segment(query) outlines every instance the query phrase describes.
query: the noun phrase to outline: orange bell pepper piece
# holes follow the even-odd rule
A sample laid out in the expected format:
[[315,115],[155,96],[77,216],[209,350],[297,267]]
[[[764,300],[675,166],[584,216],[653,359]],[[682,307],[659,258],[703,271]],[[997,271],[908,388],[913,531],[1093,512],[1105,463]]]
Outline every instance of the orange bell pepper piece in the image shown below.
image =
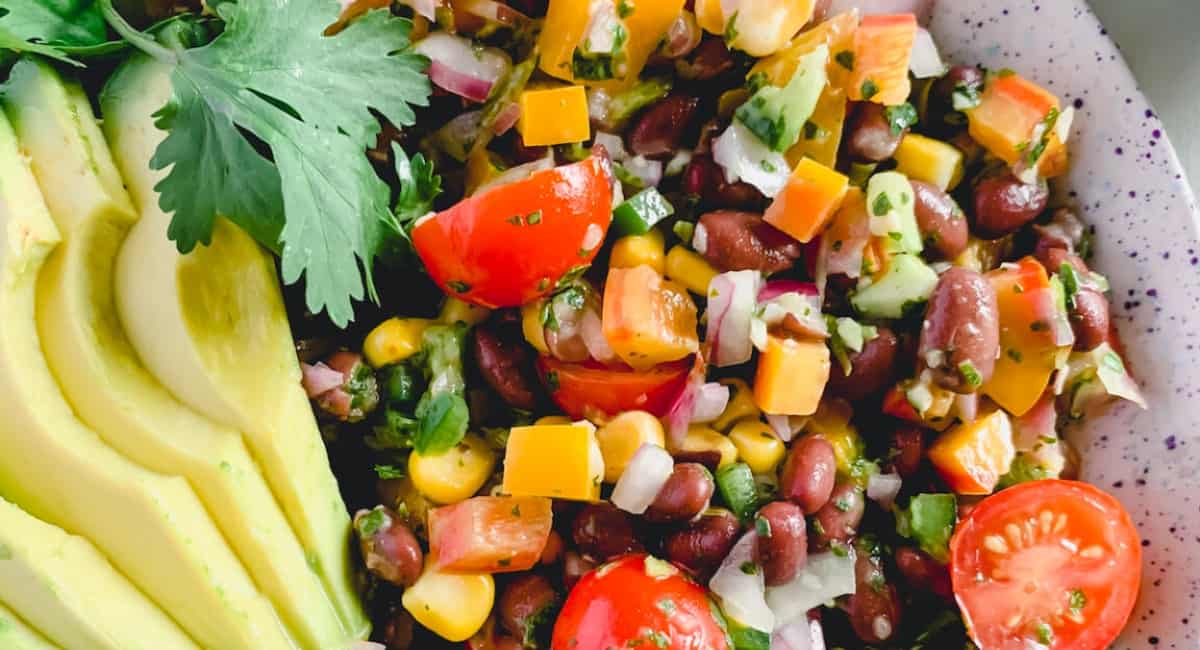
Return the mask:
[[1043,322],[1028,294],[1036,290],[1044,290],[1050,287],[1049,278],[1043,266],[1032,257],[1027,257],[1017,262],[1017,268],[1001,268],[986,275],[997,295],[999,312],[1001,353],[992,377],[981,389],[984,394],[1015,416],[1022,416],[1037,403],[1055,370],[1055,359],[1058,348],[1055,344],[1047,323]]
[[[992,154],[1010,164],[1016,163],[1030,147],[1036,144],[1031,142],[1035,127],[1059,109],[1059,99],[1045,89],[1017,74],[1005,71],[990,78],[981,97],[979,106],[967,111],[969,135]],[[1049,145],[1046,151],[1056,156],[1066,154],[1060,141],[1053,152]]]
[[936,471],[955,493],[966,495],[984,495],[991,494],[1002,476],[1008,472],[1016,454],[1013,442],[1013,432],[1009,415],[1002,410],[996,410],[978,418],[972,423],[959,425],[942,435],[927,452]]
[[605,288],[603,302],[602,329],[604,336],[616,355],[634,369],[644,370],[665,362],[675,361],[696,353],[699,349],[697,326],[697,309],[686,289],[667,280],[650,266],[642,265],[632,268],[610,268]]
[[756,404],[764,412],[770,414],[808,416],[816,411],[829,376],[831,366],[829,349],[823,340],[801,340],[769,334],[766,350],[759,357],[753,391]]
[[[683,10],[684,0],[616,0],[619,15],[624,26],[627,39],[622,46],[625,66],[623,75],[616,79],[600,81],[581,80],[581,83],[617,88],[626,87],[636,82],[646,63],[671,25]],[[551,0],[538,42],[540,54],[539,67],[548,75],[571,82],[575,81],[573,64],[575,51],[583,39],[590,20],[590,0]]]
[[854,38],[853,60],[845,61],[853,68],[846,89],[850,99],[857,101],[867,100],[889,106],[905,103],[912,88],[908,77],[911,54],[917,30],[917,21],[913,14],[875,15],[863,17]]
[[805,157],[795,168],[783,190],[776,196],[764,215],[764,220],[802,243],[807,243],[822,231],[841,205],[849,187],[848,177]]

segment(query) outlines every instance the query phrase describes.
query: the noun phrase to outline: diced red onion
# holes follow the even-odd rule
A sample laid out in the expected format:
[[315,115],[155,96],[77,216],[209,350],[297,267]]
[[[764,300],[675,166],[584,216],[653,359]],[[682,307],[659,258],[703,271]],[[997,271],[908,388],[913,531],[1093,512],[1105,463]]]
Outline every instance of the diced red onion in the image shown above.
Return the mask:
[[1023,415],[1014,419],[1014,445],[1018,451],[1030,451],[1044,438],[1057,438],[1056,424],[1057,418],[1055,401],[1053,393],[1047,392],[1032,408]]
[[624,146],[624,142],[620,136],[607,132],[597,131],[593,140],[594,145],[602,146],[607,152],[611,160],[618,162],[624,161],[630,157]]
[[894,14],[913,13],[922,25],[927,25],[932,17],[933,10],[936,0],[831,0],[824,16],[820,16],[821,20],[856,9],[863,15]]
[[702,385],[697,389],[694,401],[691,422],[696,423],[706,423],[716,420],[724,411],[728,404],[730,396],[730,390],[728,386],[713,381]]
[[588,109],[590,121],[596,125],[602,125],[607,123],[612,99],[609,93],[602,88],[596,87],[592,87],[587,90]]
[[553,155],[547,155],[546,157],[505,170],[476,189],[475,194],[480,194],[489,189],[525,179],[537,172],[552,169],[555,165]]
[[856,585],[855,567],[856,555],[852,547],[842,554],[829,551],[809,555],[805,565],[790,583],[766,589],[766,599],[779,625],[806,619],[808,611],[843,595],[855,593]]
[[332,369],[322,362],[312,364],[302,363],[302,384],[309,398],[314,398],[343,385],[346,379],[342,372]]
[[654,501],[672,473],[674,465],[673,457],[663,448],[650,443],[645,443],[636,452],[617,481],[610,498],[611,502],[617,507],[632,514],[642,515]]
[[586,309],[582,317],[580,335],[591,357],[596,360],[607,363],[616,359],[616,355],[603,333],[601,316],[593,309]]
[[781,279],[769,280],[761,289],[758,294],[757,299],[760,303],[772,300],[784,294],[794,292],[804,296],[817,296],[819,293],[816,285],[812,283],[795,280]]
[[769,326],[781,325],[789,331],[801,336],[816,338],[825,338],[829,336],[827,323],[822,313],[820,296],[813,294],[801,294],[797,292],[789,292],[778,296],[767,302],[760,302],[761,319]]
[[972,423],[977,419],[979,400],[979,393],[973,393],[969,394],[960,394],[955,397],[954,409],[959,419],[966,423]]
[[790,423],[790,416],[778,414],[766,414],[766,419],[768,424],[777,437],[786,442],[790,442],[794,434],[793,430]]
[[925,28],[918,28],[910,60],[910,68],[915,78],[922,79],[942,76],[948,70],[941,57],[936,44],[931,34]]
[[719,367],[723,367],[740,364],[750,360],[753,350],[750,333],[751,324],[762,277],[757,271],[748,270],[723,273],[713,278],[709,286],[708,326],[706,338],[712,349],[711,363]]
[[671,59],[681,58],[693,51],[700,43],[703,33],[693,13],[689,11],[682,11],[679,16],[668,29],[660,49],[661,56]]
[[477,48],[469,39],[444,32],[436,32],[416,43],[413,50],[426,56],[432,61],[427,73],[433,83],[450,92],[472,101],[481,102],[486,101],[494,85],[511,69],[511,61],[506,53],[496,48]]
[[902,479],[898,474],[892,473],[885,474],[872,474],[868,480],[866,493],[869,498],[877,502],[886,509],[890,509],[894,503],[902,485]]
[[502,135],[509,131],[519,120],[520,112],[520,106],[514,102],[508,104],[497,114],[496,119],[493,125],[493,133],[498,136]]
[[712,151],[714,161],[723,168],[726,179],[731,184],[740,179],[754,186],[768,198],[775,198],[787,183],[791,168],[786,159],[779,153],[771,150],[741,123],[735,120],[725,132],[712,142]]
[[613,53],[617,46],[617,34],[623,25],[618,15],[615,0],[600,0],[590,2],[588,6],[589,14],[589,20],[580,44],[580,49],[586,53],[599,54]]
[[1034,317],[1049,326],[1053,342],[1058,346],[1071,346],[1074,342],[1074,334],[1065,310],[1061,309],[1054,291],[1050,288],[1041,288],[1027,292],[1027,299],[1031,306]]
[[[530,21],[529,17],[509,5],[493,0],[454,0],[455,8],[472,15],[488,21],[509,26],[515,26]],[[429,3],[432,0],[420,0]]]
[[793,621],[777,628],[772,635],[770,646],[771,650],[825,650],[825,645],[822,626],[819,620],[805,617],[805,619]]
[[661,161],[649,159],[640,155],[628,159],[623,163],[623,167],[634,176],[638,178],[644,187],[654,187],[658,185],[663,176],[663,164]]
[[695,225],[691,244],[693,249],[702,255],[707,254],[708,242],[708,235],[706,226],[702,222]]
[[721,601],[722,610],[730,617],[751,628],[769,633],[775,628],[776,616],[768,606],[764,593],[765,584],[762,571],[746,572],[742,568],[746,563],[755,564],[757,533],[752,529],[736,543],[709,582],[709,588]]

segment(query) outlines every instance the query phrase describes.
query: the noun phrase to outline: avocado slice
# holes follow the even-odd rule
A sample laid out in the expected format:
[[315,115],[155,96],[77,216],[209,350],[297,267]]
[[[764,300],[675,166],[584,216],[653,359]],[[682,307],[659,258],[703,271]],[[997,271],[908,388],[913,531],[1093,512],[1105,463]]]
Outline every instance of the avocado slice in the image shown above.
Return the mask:
[[124,189],[84,93],[77,84],[66,84],[50,66],[23,64],[8,85],[9,113],[64,241],[49,258],[40,275],[37,290],[37,323],[47,360],[77,415],[113,448],[149,470],[186,477],[253,578],[301,643],[316,648],[340,647],[350,641],[318,577],[309,570],[303,550],[237,431],[217,424],[181,404],[142,367],[118,322],[113,295],[113,270],[119,247],[138,217]]
[[[0,118],[0,413],[0,491],[35,517],[91,540],[110,560],[203,646],[218,648],[291,648],[292,643],[267,600],[260,595],[185,480],[149,472],[115,452],[73,415],[43,356],[35,322],[35,283],[45,260],[61,240],[7,117]],[[143,648],[177,647],[168,639],[145,638]]]
[[[42,631],[55,643],[67,648],[119,649],[124,648],[193,648],[197,647],[170,618],[109,564],[90,542],[30,516],[15,505],[0,498],[0,589],[7,604],[31,625]],[[16,614],[0,613],[0,648],[12,648],[6,641],[4,620],[11,619],[21,623]]]
[[272,257],[240,229],[218,218],[211,243],[182,256],[165,236],[171,218],[161,211],[154,187],[164,174],[148,165],[164,133],[155,128],[153,114],[166,103],[171,93],[168,69],[144,57],[133,57],[110,81],[101,98],[105,131],[117,163],[142,218],[131,231],[120,254],[115,274],[116,304],[128,337],[146,367],[175,397],[203,415],[241,432],[306,552],[310,565],[321,577],[346,628],[356,636],[366,636],[370,625],[355,589],[349,551],[350,521],[307,397],[301,386],[301,375]]
[[44,638],[39,632],[30,627],[13,613],[4,603],[0,601],[0,646],[9,650],[58,650],[57,647]]
[[928,300],[938,282],[938,275],[916,255],[901,253],[893,256],[888,262],[888,266],[882,278],[871,284],[855,291],[849,300],[857,313],[870,318],[883,318],[894,319],[903,317],[912,309]]

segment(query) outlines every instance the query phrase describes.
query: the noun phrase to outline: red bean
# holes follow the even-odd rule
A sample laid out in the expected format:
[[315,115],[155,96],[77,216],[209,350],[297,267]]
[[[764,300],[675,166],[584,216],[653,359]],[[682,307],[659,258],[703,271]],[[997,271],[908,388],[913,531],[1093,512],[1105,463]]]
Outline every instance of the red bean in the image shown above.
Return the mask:
[[532,387],[537,384],[529,377],[530,358],[527,346],[514,341],[504,341],[485,325],[475,328],[473,339],[473,352],[481,374],[488,385],[509,405],[522,409],[531,410],[536,406],[537,396]]
[[715,487],[712,474],[702,465],[694,463],[675,464],[673,472],[661,489],[654,501],[644,514],[644,519],[654,523],[668,523],[689,521],[694,518],[708,506]]
[[1075,349],[1081,351],[1089,351],[1107,341],[1110,323],[1109,311],[1110,307],[1108,301],[1104,295],[1090,288],[1084,288],[1077,291],[1073,298],[1073,306],[1070,312],[1070,320],[1075,337]]
[[803,511],[794,503],[783,501],[776,501],[762,508],[757,515],[756,525],[759,529],[756,549],[758,562],[763,569],[766,586],[777,586],[790,582],[805,565],[807,554],[806,524]]
[[573,540],[580,551],[602,562],[619,555],[644,550],[641,542],[637,539],[631,518],[624,512],[607,503],[599,503],[585,505],[573,521]]
[[901,547],[895,551],[895,561],[897,567],[908,583],[912,588],[927,590],[941,597],[949,599],[953,596],[948,568],[920,550],[907,547]]
[[712,450],[700,450],[696,451],[676,451],[671,454],[676,463],[694,463],[702,465],[711,472],[715,472],[718,468],[722,457],[719,451]]
[[534,573],[526,573],[518,576],[509,583],[502,593],[497,604],[496,613],[499,622],[506,631],[519,638],[525,638],[530,626],[539,622],[543,624],[553,620],[549,613],[557,604],[559,596],[546,578]]
[[914,192],[915,214],[919,228],[925,241],[945,259],[954,259],[966,249],[969,236],[969,225],[959,206],[951,196],[936,186],[922,181],[911,180],[911,184]]
[[1058,273],[1064,263],[1070,265],[1078,274],[1085,275],[1089,273],[1087,265],[1080,257],[1061,246],[1059,241],[1042,238],[1036,243],[1034,254],[1050,274]]
[[847,601],[846,610],[855,633],[863,643],[874,644],[886,642],[895,635],[900,623],[900,606],[898,597],[894,586],[888,583],[881,564],[877,558],[861,549],[857,556],[855,568],[856,578],[856,591]]
[[846,375],[840,363],[833,363],[824,394],[843,398],[852,401],[858,401],[878,393],[890,386],[895,374],[895,366],[899,343],[897,337],[889,328],[881,326],[877,329],[878,336],[865,342],[860,352],[847,351],[851,369],[850,374]]
[[354,528],[359,538],[360,547],[367,569],[381,578],[398,586],[407,587],[416,582],[422,572],[424,556],[417,539],[394,511],[384,506],[378,506],[373,510],[362,510],[355,514]]
[[892,158],[904,134],[893,132],[886,114],[886,107],[872,102],[857,103],[847,129],[846,142],[846,151],[854,158],[860,161],[879,162]]
[[865,513],[865,503],[861,489],[852,482],[837,484],[828,501],[815,515],[813,526],[816,536],[815,540],[817,548],[826,548],[834,541],[845,543],[854,537]]
[[982,236],[989,238],[998,238],[1015,231],[1036,218],[1047,206],[1049,199],[1049,189],[1044,181],[1034,184],[1025,184],[1010,173],[983,179],[978,182],[974,191],[975,211],[974,215],[975,231]]
[[651,156],[660,156],[673,153],[680,147],[683,136],[687,131],[699,105],[699,98],[677,94],[673,94],[653,105],[642,114],[628,134],[627,139],[629,150],[636,155]]
[[564,586],[568,591],[586,574],[598,566],[598,563],[581,555],[574,551],[567,551],[564,556],[563,579]]
[[741,181],[729,184],[722,170],[709,155],[695,155],[684,173],[682,188],[685,193],[700,196],[704,202],[714,207],[735,210],[749,210],[760,209],[765,200],[761,192],[753,186]]
[[933,371],[935,381],[941,387],[961,393],[973,393],[992,377],[999,349],[999,319],[997,297],[990,283],[978,272],[962,267],[954,267],[942,274],[929,301],[920,337],[918,356],[920,363]]
[[705,244],[702,253],[715,267],[722,271],[755,270],[766,273],[774,273],[790,269],[801,256],[803,247],[796,240],[765,222],[760,214],[729,210],[721,210],[704,214],[699,221],[698,228],[703,228]]
[[828,502],[835,486],[836,470],[836,459],[833,447],[826,439],[815,437],[806,437],[793,445],[781,474],[779,489],[781,495],[796,504],[807,514],[816,513]]
[[382,626],[382,642],[388,650],[408,650],[413,643],[415,621],[408,612],[399,608],[388,612]]
[[676,60],[676,70],[678,75],[685,79],[703,81],[712,79],[734,67],[734,60],[732,54],[725,44],[724,39],[719,36],[705,35],[697,48],[685,59]]
[[705,582],[716,570],[735,543],[741,528],[738,519],[726,509],[704,514],[685,528],[668,534],[663,541],[663,552],[667,559],[686,569],[694,576]]
[[891,458],[891,465],[902,478],[908,478],[914,475],[919,471],[924,455],[924,433],[922,429],[914,425],[901,424],[892,434],[892,440],[891,447],[893,451]]
[[564,552],[564,543],[560,534],[556,530],[551,530],[539,561],[542,565],[551,565],[555,564],[561,560]]

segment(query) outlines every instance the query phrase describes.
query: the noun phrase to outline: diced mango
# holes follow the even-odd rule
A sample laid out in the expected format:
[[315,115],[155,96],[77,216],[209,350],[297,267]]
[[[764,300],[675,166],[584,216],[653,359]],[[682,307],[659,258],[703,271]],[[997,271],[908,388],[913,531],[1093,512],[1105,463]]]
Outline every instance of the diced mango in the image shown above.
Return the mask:
[[442,454],[426,455],[414,452],[410,455],[408,463],[409,474],[416,488],[431,501],[440,504],[456,503],[472,496],[479,490],[491,475],[496,463],[496,454],[483,439],[474,434],[467,434],[457,446]]
[[968,130],[971,137],[995,156],[1010,164],[1016,163],[1030,146],[1035,127],[1060,107],[1057,97],[1041,87],[1017,74],[1006,71],[988,78],[979,106],[967,111],[969,124]]
[[665,448],[665,436],[662,424],[654,415],[644,411],[627,411],[618,415],[597,430],[596,435],[605,464],[605,482],[615,483],[623,473],[637,451],[645,444],[650,444]]
[[845,91],[840,86],[828,85],[819,98],[813,112],[803,130],[799,141],[786,152],[785,157],[793,167],[806,157],[822,165],[832,168],[837,164],[837,156],[844,130],[848,104]]
[[822,231],[841,204],[846,194],[849,183],[848,177],[806,157],[797,164],[784,188],[775,198],[764,215],[764,220],[802,243],[807,243]]
[[723,413],[712,423],[713,427],[721,431],[726,431],[738,420],[752,417],[756,419],[762,414],[754,402],[753,394],[749,386],[744,380],[737,378],[726,378],[719,381],[730,388],[730,398]]
[[955,493],[967,495],[986,495],[992,492],[1003,475],[1008,472],[1015,455],[1012,426],[1008,414],[1001,410],[996,410],[976,419],[973,423],[959,425],[941,436],[928,451],[928,455],[937,472]]
[[1038,402],[1056,368],[1057,347],[1047,325],[1031,299],[1034,292],[1049,290],[1050,283],[1044,267],[1034,259],[1028,257],[1019,261],[1015,268],[1001,268],[986,275],[996,293],[1000,323],[1000,353],[992,377],[980,390],[1015,417],[1023,415]]
[[519,100],[520,114],[517,126],[525,146],[546,146],[581,142],[591,138],[586,92],[583,86],[575,85],[528,90],[522,93]]
[[718,463],[719,468],[735,463],[738,459],[738,449],[728,437],[713,429],[703,424],[694,424],[689,427],[685,438],[680,447],[682,452],[715,452],[719,454],[720,459]]
[[703,257],[682,245],[676,245],[667,253],[665,276],[679,283],[693,293],[703,296],[707,291],[710,282],[719,272]]
[[760,355],[754,385],[754,395],[757,406],[765,413],[772,414],[807,416],[816,411],[830,372],[830,352],[823,340],[800,340],[769,334],[766,350]]
[[583,501],[595,501],[599,499],[601,482],[605,473],[603,456],[592,428],[578,425],[535,425],[512,428],[506,448],[502,489],[504,493],[516,496],[538,496]]
[[930,183],[945,191],[953,190],[961,180],[963,173],[963,153],[951,144],[910,132],[902,140],[894,156],[897,162],[897,170],[910,178]]
[[642,265],[649,266],[660,274],[664,274],[666,270],[664,237],[659,229],[652,229],[643,235],[633,235],[622,237],[614,243],[610,257],[610,268],[631,268]]
[[427,558],[425,570],[416,583],[405,590],[402,597],[402,605],[420,624],[448,641],[459,642],[466,640],[482,627],[491,612],[495,596],[494,580],[490,574],[458,574],[444,573],[437,570],[435,558]]
[[909,66],[917,29],[917,23],[914,15],[910,13],[891,15],[871,15],[863,17],[854,38],[854,56],[849,62],[853,70],[848,79],[846,88],[849,98],[856,101],[870,101],[889,106],[905,103],[910,93]]
[[643,265],[630,269],[610,268],[604,292],[602,326],[603,334],[614,353],[634,369],[647,369],[662,363],[679,360],[697,352],[699,348],[696,306],[685,290],[674,283],[667,281],[649,266]]

